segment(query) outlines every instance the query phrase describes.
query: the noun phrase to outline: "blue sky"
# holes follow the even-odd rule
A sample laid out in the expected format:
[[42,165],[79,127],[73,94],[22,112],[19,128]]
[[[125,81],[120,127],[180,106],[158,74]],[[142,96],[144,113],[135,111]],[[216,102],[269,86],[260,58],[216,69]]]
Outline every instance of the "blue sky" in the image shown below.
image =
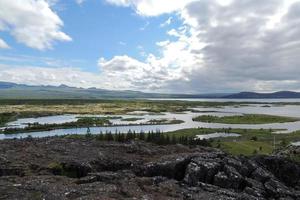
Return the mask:
[[2,38],[10,45],[10,49],[0,49],[1,55],[14,57],[20,55],[25,56],[38,57],[35,61],[31,59],[29,64],[41,66],[43,63],[38,59],[41,57],[56,59],[68,66],[76,65],[86,71],[94,72],[99,70],[97,63],[98,57],[103,57],[109,59],[116,55],[127,55],[135,58],[139,60],[144,60],[145,56],[140,52],[149,52],[158,55],[160,54],[156,47],[156,42],[167,39],[166,31],[170,28],[178,26],[175,21],[167,27],[159,26],[166,21],[172,14],[168,14],[155,17],[142,17],[136,14],[134,10],[123,7],[114,6],[102,0],[92,0],[79,4],[72,0],[58,2],[53,6],[53,10],[57,13],[64,23],[62,30],[72,38],[72,42],[54,42],[52,49],[41,50],[28,47],[18,42],[11,36],[9,32],[0,32],[0,38]]
[[57,85],[64,84],[77,87],[94,87],[107,89],[148,91],[152,92],[199,93],[254,91],[266,92],[280,90],[293,90],[300,91],[299,67],[300,41],[300,0],[294,0],[132,0],[0,0],[0,81],[5,81],[35,85]]

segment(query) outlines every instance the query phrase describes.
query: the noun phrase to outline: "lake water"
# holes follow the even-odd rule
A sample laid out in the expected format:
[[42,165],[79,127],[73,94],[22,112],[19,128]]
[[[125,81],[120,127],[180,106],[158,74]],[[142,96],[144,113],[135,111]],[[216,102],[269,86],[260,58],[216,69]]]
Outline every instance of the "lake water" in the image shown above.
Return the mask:
[[[196,128],[200,127],[209,128],[237,128],[258,129],[262,128],[267,129],[284,129],[279,132],[282,133],[289,133],[293,131],[300,130],[300,121],[285,123],[263,124],[258,125],[238,124],[226,124],[212,123],[196,122],[192,120],[192,118],[200,115],[208,115],[227,116],[247,114],[264,114],[284,116],[295,117],[300,117],[300,106],[294,105],[271,105],[270,108],[268,104],[262,103],[264,104],[251,104],[239,106],[209,107],[199,107],[193,108],[197,113],[193,112],[175,113],[164,113],[156,115],[150,114],[143,112],[135,112],[124,115],[120,115],[120,117],[127,118],[143,118],[137,121],[123,121],[120,119],[112,119],[111,122],[118,126],[108,127],[91,127],[90,129],[92,134],[95,134],[109,132],[115,133],[116,132],[127,133],[129,130],[137,132],[161,131],[165,132],[188,128]],[[76,121],[78,116],[83,116],[81,115],[60,115],[58,116],[53,116],[34,118],[19,119],[19,120],[7,124],[8,127],[12,127],[21,128],[26,127],[28,123],[35,123],[46,124],[57,123],[55,124]],[[43,137],[59,135],[74,134],[84,134],[87,132],[87,128],[73,128],[69,129],[61,129],[46,131],[28,133],[10,134],[5,135],[0,133],[0,139],[17,138],[23,138],[29,135],[33,137]],[[152,119],[178,119],[185,122],[181,124],[163,125],[138,125],[141,123],[145,123]],[[95,115],[101,117],[105,115]],[[91,116],[90,114],[85,116]]]
[[293,142],[292,145],[296,146],[300,146],[300,141],[298,142]]

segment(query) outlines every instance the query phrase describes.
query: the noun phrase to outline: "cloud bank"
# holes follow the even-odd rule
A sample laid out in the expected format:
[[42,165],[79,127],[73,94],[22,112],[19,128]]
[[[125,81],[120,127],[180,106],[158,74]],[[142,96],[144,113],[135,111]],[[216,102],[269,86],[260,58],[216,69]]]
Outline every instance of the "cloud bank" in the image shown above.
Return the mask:
[[[2,80],[31,83],[54,84],[61,83],[74,86],[92,87],[90,86],[112,89],[126,89],[163,92],[197,93],[208,92],[226,92],[247,90],[264,91],[287,90],[295,90],[300,91],[300,58],[300,0],[163,0],[138,0],[106,0],[110,5],[126,7],[133,10],[139,17],[156,17],[162,15],[166,15],[170,18],[157,28],[169,28],[175,18],[182,22],[178,28],[171,28],[166,32],[167,40],[156,42],[159,55],[143,51],[143,60],[126,55],[116,55],[109,59],[100,56],[98,63],[100,73],[85,72],[75,67],[50,68],[40,67],[24,67],[20,66],[9,68],[2,66],[0,78]],[[0,31],[7,31],[20,42],[30,47],[43,50],[51,47],[55,41],[71,41],[70,37],[62,31],[63,22],[51,8],[51,1],[41,0],[0,0]],[[7,48],[11,47],[4,40],[0,38],[0,48]]]
[[[170,91],[195,92],[215,92],[245,90],[270,91],[277,90],[300,90],[300,80],[298,75],[300,72],[298,55],[300,55],[300,2],[288,0],[232,0],[224,1],[210,0],[174,1],[162,4],[159,0],[106,0],[114,5],[132,7],[139,15],[148,16],[154,16],[174,12],[183,22],[182,26],[168,31],[169,36],[174,39],[170,41],[161,41],[157,43],[161,53],[160,57],[147,54],[147,59],[141,62],[127,56],[117,56],[105,62],[99,62],[99,65],[112,72],[111,76],[124,77],[124,81],[129,85],[143,87],[147,89],[155,88]],[[130,66],[124,68],[119,66]]]
[[[0,0],[0,31],[9,32],[11,36],[15,38],[18,42],[24,44],[29,47],[41,50],[52,48],[53,43],[56,41],[71,41],[71,37],[61,31],[62,25],[63,27],[63,22],[56,13],[52,10],[50,5],[55,2],[52,0]],[[9,46],[2,40],[0,40],[0,48],[4,48]]]

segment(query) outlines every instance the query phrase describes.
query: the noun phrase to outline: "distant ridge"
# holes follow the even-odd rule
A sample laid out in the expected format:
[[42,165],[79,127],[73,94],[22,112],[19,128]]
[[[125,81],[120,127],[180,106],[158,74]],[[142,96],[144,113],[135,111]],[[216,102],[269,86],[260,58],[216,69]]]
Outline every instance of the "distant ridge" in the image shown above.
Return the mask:
[[153,93],[147,93],[138,91],[126,90],[110,90],[95,88],[96,87],[86,89],[67,86],[68,85],[52,86],[46,85],[34,86],[23,84],[19,84],[7,82],[0,82],[0,99],[106,99],[113,98],[117,99],[136,98],[215,98],[238,99],[250,99],[273,98],[300,98],[300,93],[296,92],[288,91],[282,91],[271,93],[242,92],[233,94],[223,93],[197,94],[175,94]]
[[42,86],[32,86],[23,84],[19,84],[6,82],[0,82],[0,99],[91,99],[126,98],[219,98],[223,96],[229,94],[206,94],[202,95],[182,94],[174,94],[152,93],[146,93],[137,91],[125,90],[109,90],[94,88],[86,88],[88,89],[72,87],[66,85],[54,86]]
[[300,94],[299,92],[285,91],[278,91],[280,92],[268,93],[264,93],[246,92],[242,92],[225,96],[221,98],[238,99],[242,99],[247,98],[251,99],[258,98],[256,99],[265,98],[300,98]]

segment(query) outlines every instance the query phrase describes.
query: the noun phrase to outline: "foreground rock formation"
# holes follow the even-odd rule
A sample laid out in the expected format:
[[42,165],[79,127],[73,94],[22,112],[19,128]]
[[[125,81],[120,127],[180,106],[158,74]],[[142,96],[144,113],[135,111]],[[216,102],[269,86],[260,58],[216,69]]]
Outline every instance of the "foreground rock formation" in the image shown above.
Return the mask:
[[191,149],[182,145],[159,146],[136,141],[124,144],[120,143],[101,142],[89,139],[53,138],[0,141],[0,199],[56,199],[136,199],[223,199],[300,199],[300,165],[279,156],[257,156],[250,159],[243,157],[232,157],[216,149],[200,147]]

